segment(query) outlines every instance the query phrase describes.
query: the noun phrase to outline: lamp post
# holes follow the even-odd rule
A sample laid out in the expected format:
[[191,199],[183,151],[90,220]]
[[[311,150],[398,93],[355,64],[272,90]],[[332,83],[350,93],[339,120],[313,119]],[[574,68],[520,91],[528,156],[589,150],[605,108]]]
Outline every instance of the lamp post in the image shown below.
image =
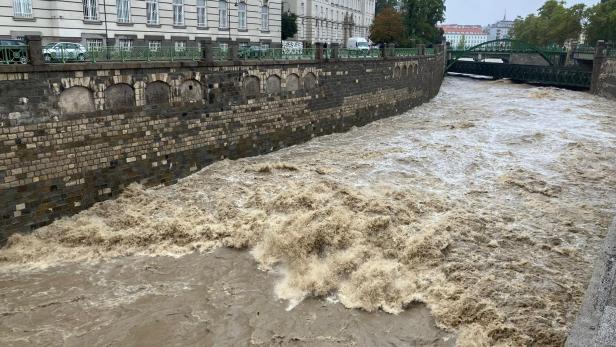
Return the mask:
[[[229,44],[230,44],[232,39],[231,38],[231,29],[230,22],[231,14],[230,9],[231,11],[230,4],[230,0],[228,3],[228,24],[227,22],[228,27],[229,39]],[[236,7],[238,6],[238,2],[236,1],[235,0],[234,7]]]

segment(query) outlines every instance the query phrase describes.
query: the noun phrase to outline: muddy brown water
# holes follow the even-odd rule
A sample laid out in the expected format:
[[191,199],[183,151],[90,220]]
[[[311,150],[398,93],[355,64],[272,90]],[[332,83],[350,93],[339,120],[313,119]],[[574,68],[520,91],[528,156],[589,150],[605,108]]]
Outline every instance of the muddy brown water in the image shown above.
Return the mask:
[[73,217],[62,219],[29,235],[14,235],[0,252],[0,342],[5,345],[357,345],[561,346],[574,319],[591,274],[592,263],[616,209],[616,103],[584,93],[493,81],[447,78],[438,98],[403,115],[379,121],[347,133],[327,136],[264,156],[218,162],[172,186],[148,189],[132,184],[118,199],[101,203]]

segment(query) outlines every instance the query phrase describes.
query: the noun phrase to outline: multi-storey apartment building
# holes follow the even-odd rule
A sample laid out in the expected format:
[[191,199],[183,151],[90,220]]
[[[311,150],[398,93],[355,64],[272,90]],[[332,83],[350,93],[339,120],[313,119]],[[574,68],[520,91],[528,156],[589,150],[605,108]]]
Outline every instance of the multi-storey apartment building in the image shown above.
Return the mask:
[[1,0],[0,5],[0,38],[20,38],[26,35],[41,35],[44,43],[55,41],[79,42],[90,47],[108,45],[129,46],[148,46],[152,48],[163,46],[194,47],[204,42],[211,41],[226,44],[231,41],[243,44],[258,44],[264,46],[278,47],[281,43],[281,3],[277,0],[126,0]]
[[515,22],[506,19],[506,14],[502,20],[488,26],[487,31],[488,29],[488,40],[506,39],[510,37],[510,33],[512,30]]
[[362,37],[367,38],[369,34],[369,29],[373,21],[375,14],[375,0],[283,0],[283,11],[289,11],[298,15],[298,30],[295,39],[312,43],[317,42],[337,43],[344,44],[349,37]]
[[487,41],[488,35],[483,29],[481,25],[467,25],[446,24],[438,26],[443,29],[446,41],[450,43],[452,48],[459,48],[459,46],[465,46],[461,48],[469,48],[478,45]]

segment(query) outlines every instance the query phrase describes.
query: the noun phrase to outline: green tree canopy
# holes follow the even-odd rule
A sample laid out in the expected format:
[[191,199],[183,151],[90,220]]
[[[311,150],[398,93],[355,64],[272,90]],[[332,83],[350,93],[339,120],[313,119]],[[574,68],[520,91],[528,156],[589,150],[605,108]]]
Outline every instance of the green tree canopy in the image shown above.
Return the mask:
[[372,25],[370,28],[370,33],[369,37],[372,42],[383,43],[399,42],[402,38],[404,34],[404,27],[401,14],[390,7],[386,7],[375,17]]
[[599,40],[609,41],[616,44],[616,0],[604,0],[587,10],[588,23],[586,29],[587,42],[591,45],[593,45]]
[[294,13],[288,12],[283,12],[281,19],[281,32],[282,40],[286,40],[288,38],[292,38],[296,34],[298,29],[297,26],[297,17]]
[[577,4],[567,8],[564,1],[551,0],[547,0],[539,10],[537,15],[533,14],[529,15],[525,18],[518,17],[515,21],[512,36],[514,38],[534,45],[543,46],[550,44],[555,44],[562,45],[568,39],[578,39],[582,31],[582,22],[585,12],[583,4]]
[[436,27],[436,23],[444,21],[445,5],[444,0],[401,0],[402,10],[404,18],[404,22],[408,39],[423,43],[440,42],[443,34],[442,30]]
[[398,4],[398,0],[376,0],[375,7],[375,15],[377,15],[386,8],[391,7],[391,8],[395,8]]

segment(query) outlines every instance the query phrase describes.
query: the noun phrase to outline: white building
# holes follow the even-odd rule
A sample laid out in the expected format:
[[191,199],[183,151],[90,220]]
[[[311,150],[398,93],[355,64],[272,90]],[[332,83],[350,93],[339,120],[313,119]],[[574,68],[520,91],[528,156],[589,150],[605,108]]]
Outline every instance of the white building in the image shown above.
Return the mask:
[[458,49],[462,41],[464,43],[464,48],[469,48],[480,44],[486,42],[488,38],[487,34],[480,25],[467,25],[446,24],[438,26],[443,29],[446,41],[450,43],[452,49]]
[[257,44],[265,46],[279,47],[281,43],[281,0],[247,0],[230,2],[214,0],[1,0],[0,11],[0,38],[20,38],[26,35],[42,35],[44,44],[53,41],[63,41],[80,42],[88,46],[111,45],[160,47],[160,46],[191,47],[210,41],[225,44],[231,41],[247,44]]
[[313,43],[317,42],[336,43],[344,44],[349,37],[361,37],[368,38],[369,34],[369,29],[372,24],[375,14],[375,0],[283,0],[283,11],[290,11],[298,16],[298,31],[294,39]]
[[488,40],[506,39],[510,37],[510,31],[512,31],[514,25],[514,21],[510,21],[506,20],[506,15],[502,21],[498,21],[497,23],[489,25],[487,28],[488,32]]

